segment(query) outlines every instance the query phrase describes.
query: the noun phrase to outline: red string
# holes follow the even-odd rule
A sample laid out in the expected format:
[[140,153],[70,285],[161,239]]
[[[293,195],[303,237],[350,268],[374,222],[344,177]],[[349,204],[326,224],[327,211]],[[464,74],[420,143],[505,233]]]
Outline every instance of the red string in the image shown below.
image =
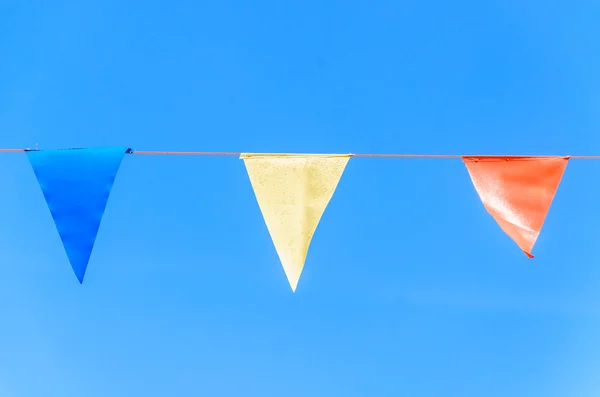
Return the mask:
[[[499,155],[479,155],[423,154],[384,153],[360,153],[356,154],[349,154],[354,157],[376,157],[399,158],[411,158],[434,159],[459,159],[465,157],[499,157]],[[200,151],[134,151],[130,154],[139,155],[188,155],[211,156],[240,156],[241,152],[216,152],[208,151],[204,152]],[[594,155],[582,156],[572,155],[570,156],[555,156],[558,157],[568,157],[572,159],[591,159],[596,160],[600,159],[600,155]],[[0,152],[5,153],[16,153],[25,152],[27,149],[4,149],[0,148]],[[531,156],[523,155],[507,155],[501,157],[556,157],[552,156],[535,155]]]

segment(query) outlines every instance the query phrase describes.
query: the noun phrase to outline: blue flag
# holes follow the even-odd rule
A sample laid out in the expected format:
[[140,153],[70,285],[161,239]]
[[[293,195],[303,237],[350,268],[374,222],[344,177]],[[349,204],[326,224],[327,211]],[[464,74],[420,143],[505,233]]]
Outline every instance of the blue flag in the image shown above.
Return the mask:
[[47,203],[62,241],[73,270],[80,283],[82,283],[97,234],[115,178],[125,153],[131,153],[131,149],[123,148],[99,148],[97,149],[79,149],[27,151],[27,154]]

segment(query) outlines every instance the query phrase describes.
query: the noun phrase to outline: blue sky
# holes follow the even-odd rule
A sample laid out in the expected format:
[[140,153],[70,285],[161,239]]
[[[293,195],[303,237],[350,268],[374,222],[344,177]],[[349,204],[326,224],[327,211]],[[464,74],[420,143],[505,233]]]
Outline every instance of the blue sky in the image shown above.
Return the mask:
[[[241,160],[234,157],[126,156],[113,189],[83,286],[75,279],[25,154],[4,154],[0,156],[1,275],[0,280],[0,395],[5,396],[153,396],[176,395],[245,396],[598,396],[600,341],[598,212],[600,161],[571,161],[530,260],[506,237],[483,208],[460,160],[352,159],[315,235],[296,294],[292,294],[263,221]],[[354,2],[334,0],[294,2],[256,1],[3,1],[0,5],[0,146],[14,148],[125,146],[140,150],[200,150],[264,152],[398,152],[472,154],[599,154],[600,102],[600,5],[594,1],[386,1]]]

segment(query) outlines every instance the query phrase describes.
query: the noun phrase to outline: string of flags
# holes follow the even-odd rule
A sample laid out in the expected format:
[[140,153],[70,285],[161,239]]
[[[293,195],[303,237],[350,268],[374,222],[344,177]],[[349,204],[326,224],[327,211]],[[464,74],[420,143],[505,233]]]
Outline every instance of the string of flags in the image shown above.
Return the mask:
[[[103,215],[117,174],[125,154],[214,154],[237,155],[243,161],[260,210],[291,288],[296,290],[305,262],[311,241],[319,223],[353,154],[284,154],[171,152],[137,152],[125,147],[35,150],[0,149],[0,152],[25,152],[29,160],[44,196],[74,273],[82,284]],[[475,189],[485,208],[501,228],[529,258],[533,258],[532,251],[570,158],[594,158],[590,156],[440,156],[450,158],[462,158]],[[432,155],[396,155],[400,157],[439,157]]]

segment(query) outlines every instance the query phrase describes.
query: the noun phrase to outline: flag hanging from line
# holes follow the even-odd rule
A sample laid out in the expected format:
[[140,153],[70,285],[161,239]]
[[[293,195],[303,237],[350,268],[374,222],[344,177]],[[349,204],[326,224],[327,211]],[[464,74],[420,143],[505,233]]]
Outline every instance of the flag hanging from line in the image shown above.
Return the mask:
[[569,157],[521,157],[499,156],[484,156],[480,157],[462,157],[474,186],[487,211],[491,214],[501,228],[525,253],[528,257],[533,258],[531,252],[540,232],[554,197],[559,186],[568,162]]
[[260,209],[291,287],[295,291],[303,269],[310,243],[323,214],[334,193],[351,155],[333,155],[323,154],[313,155],[291,154],[243,154],[239,157],[243,159]]
[[51,150],[38,150],[26,151],[29,159],[50,211],[73,270],[79,282],[83,283],[84,277],[98,231],[115,178],[125,153],[130,153],[132,149],[117,147],[109,148]]

